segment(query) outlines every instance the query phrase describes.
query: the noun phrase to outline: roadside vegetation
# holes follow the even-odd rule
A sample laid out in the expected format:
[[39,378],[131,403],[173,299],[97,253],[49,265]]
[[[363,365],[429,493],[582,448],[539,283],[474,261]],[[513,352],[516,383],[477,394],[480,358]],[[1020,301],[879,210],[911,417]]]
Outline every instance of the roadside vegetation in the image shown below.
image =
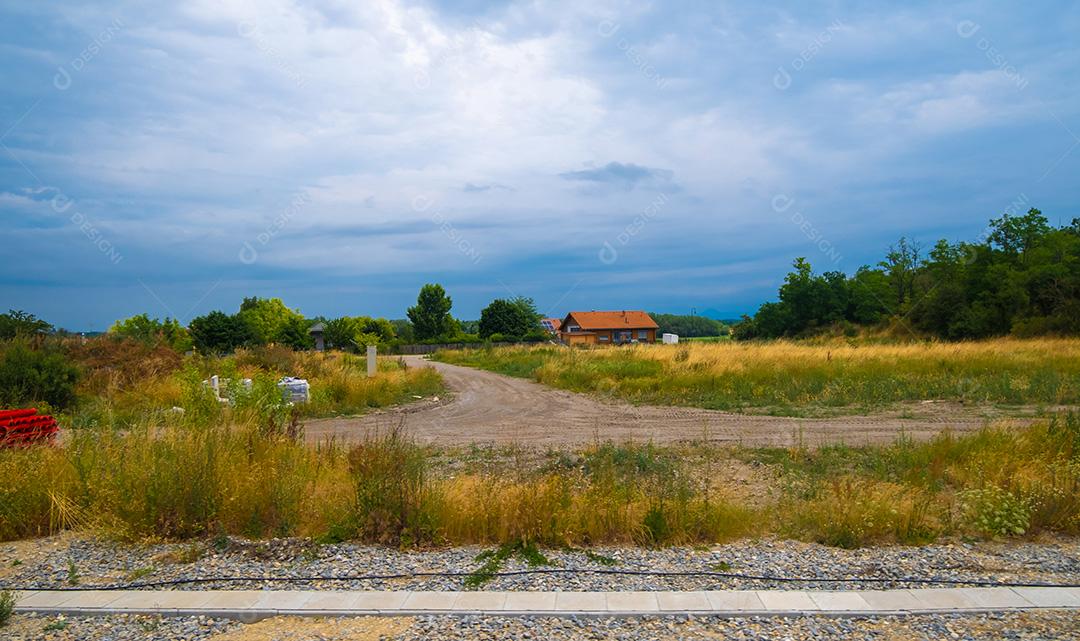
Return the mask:
[[951,343],[932,342],[877,344],[843,340],[821,340],[815,343],[778,341],[756,342],[691,343],[684,345],[640,345],[617,348],[575,349],[560,347],[506,347],[437,352],[433,359],[490,370],[573,391],[596,393],[637,403],[684,405],[723,410],[797,414],[816,409],[863,411],[905,401],[946,400],[975,404],[1054,406],[1080,404],[1080,339],[995,339],[986,341]]
[[[192,399],[213,374],[223,381],[223,395],[236,400],[235,406],[254,401],[284,412],[282,394],[275,384],[284,376],[304,377],[310,384],[311,402],[294,406],[298,417],[356,414],[419,397],[439,394],[443,388],[439,375],[429,368],[408,369],[396,358],[380,358],[378,376],[367,378],[365,357],[343,352],[300,351],[274,345],[239,348],[227,355],[182,354],[165,342],[147,341],[111,334],[89,338],[56,336],[20,337],[0,342],[0,407],[37,407],[40,411],[57,415],[64,429],[96,427],[124,429],[146,423],[159,423],[178,412],[190,412]],[[240,382],[251,378],[251,390]]]
[[[0,539],[19,539],[70,529],[131,541],[180,540],[229,534],[251,537],[304,536],[323,541],[354,540],[406,547],[457,544],[594,545],[611,543],[649,545],[710,543],[770,534],[849,548],[884,543],[920,544],[951,537],[992,538],[1080,532],[1080,416],[1066,413],[1024,428],[995,427],[963,437],[944,434],[924,444],[901,439],[887,447],[800,449],[732,449],[701,445],[669,447],[601,443],[576,451],[534,452],[477,448],[442,450],[419,445],[395,428],[348,449],[330,442],[314,448],[297,438],[286,418],[254,402],[232,410],[228,415],[196,385],[186,387],[189,411],[168,423],[143,424],[121,431],[98,427],[73,431],[64,446],[0,450]],[[727,483],[721,471],[733,465],[753,470],[763,488],[751,494]]]

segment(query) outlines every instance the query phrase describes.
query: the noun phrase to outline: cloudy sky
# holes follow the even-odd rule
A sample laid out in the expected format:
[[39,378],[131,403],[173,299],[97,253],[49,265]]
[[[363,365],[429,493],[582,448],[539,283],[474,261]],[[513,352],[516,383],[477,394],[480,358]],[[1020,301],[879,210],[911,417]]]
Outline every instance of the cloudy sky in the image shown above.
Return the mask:
[[67,328],[96,331],[137,312],[188,319],[216,308],[234,311],[244,295],[279,296],[308,315],[370,314],[401,318],[423,282],[442,282],[454,298],[456,316],[473,319],[491,298],[526,294],[553,316],[574,309],[631,308],[738,315],[773,297],[793,257],[805,255],[818,270],[853,270],[876,259],[897,238],[977,240],[991,217],[1037,205],[1057,224],[1079,216],[1080,108],[1078,89],[1080,6],[1073,2],[892,3],[800,2],[414,2],[386,0],[45,3],[0,1],[0,307],[25,309]]

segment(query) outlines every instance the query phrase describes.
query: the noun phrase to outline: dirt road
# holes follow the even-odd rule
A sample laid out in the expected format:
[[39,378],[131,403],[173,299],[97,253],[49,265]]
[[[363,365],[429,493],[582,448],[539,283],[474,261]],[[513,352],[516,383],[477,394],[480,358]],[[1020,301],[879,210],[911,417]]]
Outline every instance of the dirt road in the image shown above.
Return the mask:
[[487,443],[550,446],[582,444],[598,440],[670,442],[696,440],[737,443],[752,446],[791,446],[801,443],[812,446],[828,443],[855,445],[893,442],[901,432],[915,439],[925,439],[946,429],[958,432],[976,430],[998,415],[990,408],[975,409],[953,402],[916,403],[870,416],[851,415],[832,418],[798,418],[751,415],[683,407],[640,406],[597,399],[591,396],[553,389],[534,382],[470,368],[429,361],[420,356],[406,356],[409,367],[431,366],[439,370],[451,392],[451,397],[440,402],[424,401],[363,416],[312,420],[305,425],[308,439],[319,442],[331,436],[344,441],[362,438],[370,429],[385,429],[402,421],[410,434],[422,442],[444,445]]

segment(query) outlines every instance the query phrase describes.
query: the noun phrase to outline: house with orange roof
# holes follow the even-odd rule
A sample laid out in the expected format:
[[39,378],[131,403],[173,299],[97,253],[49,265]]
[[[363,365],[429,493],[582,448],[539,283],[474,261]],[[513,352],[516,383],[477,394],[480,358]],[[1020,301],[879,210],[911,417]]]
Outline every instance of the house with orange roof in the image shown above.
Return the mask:
[[622,311],[601,311],[571,312],[563,319],[559,328],[559,338],[568,345],[604,345],[634,343],[655,343],[658,325],[646,312],[637,310],[624,310]]

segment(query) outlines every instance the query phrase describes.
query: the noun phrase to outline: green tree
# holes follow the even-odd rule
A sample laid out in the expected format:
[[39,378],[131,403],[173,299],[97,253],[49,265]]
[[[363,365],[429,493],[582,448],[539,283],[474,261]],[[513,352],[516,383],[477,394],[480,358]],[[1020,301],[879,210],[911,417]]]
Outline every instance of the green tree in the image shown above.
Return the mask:
[[396,335],[394,325],[385,318],[359,317],[343,317],[324,322],[325,328],[324,336],[330,346],[347,351],[359,351],[369,345],[386,343],[394,339]]
[[530,298],[518,297],[510,300],[502,299],[495,299],[486,307],[482,310],[477,332],[481,338],[487,338],[495,334],[500,334],[506,337],[519,340],[535,330],[539,327],[540,314],[536,310],[534,302]]
[[304,318],[299,312],[286,306],[280,298],[264,298],[253,297],[244,299],[240,307],[239,317],[248,326],[252,341],[257,344],[265,344],[273,342],[279,342],[285,344],[296,338],[295,331],[298,326],[298,321],[302,322]]
[[407,315],[413,326],[415,338],[419,340],[427,340],[452,336],[459,327],[450,314],[452,306],[452,301],[440,284],[425,284],[420,290],[416,305],[407,309]]
[[53,331],[53,326],[32,314],[19,310],[11,310],[5,314],[0,314],[0,339],[10,339],[20,336],[32,336],[43,335]]
[[909,241],[903,236],[895,246],[890,246],[884,260],[878,264],[884,269],[893,292],[894,304],[892,308],[895,313],[902,313],[907,310],[907,305],[913,299],[915,278],[922,259],[922,249],[919,243]]
[[912,324],[922,332],[948,339],[980,338],[999,335],[1080,334],[1080,220],[1055,230],[1037,208],[1020,217],[1005,215],[991,221],[987,242],[977,243],[938,241],[924,261],[919,245],[903,238],[890,248],[877,270],[862,266],[851,279],[836,271],[815,277],[805,261],[798,258],[780,290],[780,302],[763,304],[754,318],[747,318],[735,328],[738,339],[802,335],[840,320],[864,325],[882,322],[891,317]]
[[999,247],[1008,257],[1023,261],[1027,255],[1051,230],[1048,221],[1041,211],[1032,207],[1024,216],[1010,216],[1007,212],[1000,218],[992,220],[990,224],[992,231],[989,237],[989,242]]
[[297,315],[288,317],[281,326],[277,328],[274,338],[274,342],[298,350],[311,349],[314,345],[314,340],[309,332],[310,324],[302,317]]
[[206,353],[225,353],[252,342],[253,338],[249,325],[238,315],[228,315],[220,311],[213,311],[206,315],[193,319],[189,324],[188,328],[195,346],[200,351]]
[[412,323],[406,319],[394,319],[389,321],[395,333],[396,337],[407,343],[414,341],[415,337]]
[[673,333],[683,337],[700,337],[721,336],[727,333],[726,328],[722,322],[704,316],[651,313],[649,314],[659,326],[658,333]]
[[192,347],[192,341],[188,332],[176,319],[166,318],[162,321],[155,318],[151,319],[147,314],[143,313],[126,319],[116,321],[109,329],[109,333],[132,338],[151,344],[165,344],[181,352],[186,351]]

